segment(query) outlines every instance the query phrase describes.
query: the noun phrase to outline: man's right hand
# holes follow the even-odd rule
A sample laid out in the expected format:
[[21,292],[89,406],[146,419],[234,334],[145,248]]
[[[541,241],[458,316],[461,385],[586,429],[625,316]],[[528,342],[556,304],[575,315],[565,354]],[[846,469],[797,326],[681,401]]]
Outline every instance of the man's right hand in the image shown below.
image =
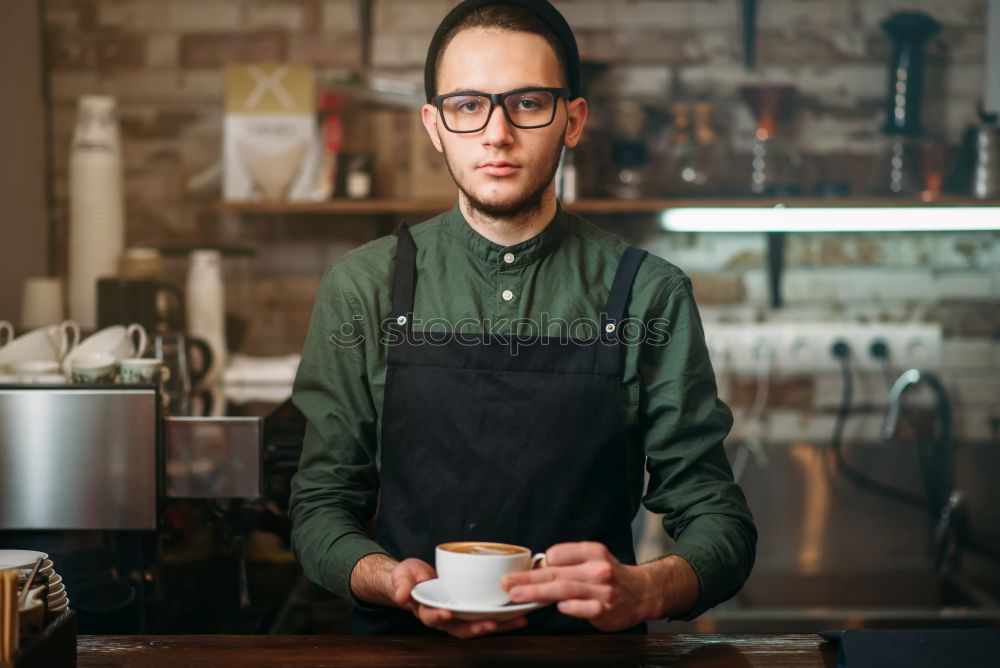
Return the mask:
[[[377,604],[385,604],[388,600],[395,606],[409,610],[426,626],[440,630],[458,638],[467,638],[521,628],[527,623],[523,616],[501,622],[494,620],[467,621],[456,619],[451,611],[424,605],[414,600],[411,595],[413,587],[420,583],[437,577],[434,568],[422,560],[413,558],[398,562],[385,555],[373,554],[360,559],[353,570],[351,583],[352,589],[358,598]],[[375,585],[376,591],[371,591],[365,584]]]

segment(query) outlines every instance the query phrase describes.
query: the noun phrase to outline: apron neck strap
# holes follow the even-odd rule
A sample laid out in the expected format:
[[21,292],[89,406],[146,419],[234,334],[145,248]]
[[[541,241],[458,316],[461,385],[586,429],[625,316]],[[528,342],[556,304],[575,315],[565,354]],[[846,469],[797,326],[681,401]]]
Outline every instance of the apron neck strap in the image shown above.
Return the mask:
[[395,261],[392,294],[392,316],[398,324],[409,330],[412,315],[414,300],[415,270],[415,245],[406,222],[401,222],[395,233],[398,239]]
[[648,252],[628,245],[618,265],[606,305],[602,315],[603,320],[601,331],[601,336],[615,339],[619,323],[624,318],[626,306],[633,281],[639,266]]
[[[409,331],[413,309],[416,272],[415,267],[415,246],[407,224],[402,221],[395,232],[398,240],[395,261],[392,294],[392,316],[397,323]],[[602,337],[614,334],[624,316],[632,284],[639,267],[647,252],[632,246],[628,246],[619,262],[605,308],[602,314]]]

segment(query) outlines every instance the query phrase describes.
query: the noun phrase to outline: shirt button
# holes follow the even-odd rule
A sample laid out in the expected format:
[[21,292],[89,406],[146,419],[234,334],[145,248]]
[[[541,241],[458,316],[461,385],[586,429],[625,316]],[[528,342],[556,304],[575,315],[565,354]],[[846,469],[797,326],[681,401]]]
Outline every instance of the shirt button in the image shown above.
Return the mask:
[[502,297],[505,301],[509,301],[508,302],[512,300],[514,296],[513,292],[509,290],[504,290],[502,293]]
[[503,258],[505,263],[510,264],[514,262],[515,257],[513,253],[509,252],[508,252],[504,254]]

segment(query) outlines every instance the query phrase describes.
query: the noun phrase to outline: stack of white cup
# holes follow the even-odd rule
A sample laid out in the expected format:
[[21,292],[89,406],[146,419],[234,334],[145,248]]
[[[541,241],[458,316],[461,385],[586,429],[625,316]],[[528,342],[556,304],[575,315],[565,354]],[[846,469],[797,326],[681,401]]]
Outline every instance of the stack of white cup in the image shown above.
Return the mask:
[[96,282],[99,277],[117,274],[124,241],[124,215],[121,154],[114,98],[106,96],[84,96],[79,99],[78,120],[73,139],[70,160],[70,204],[68,301],[70,317],[86,330],[97,326]]

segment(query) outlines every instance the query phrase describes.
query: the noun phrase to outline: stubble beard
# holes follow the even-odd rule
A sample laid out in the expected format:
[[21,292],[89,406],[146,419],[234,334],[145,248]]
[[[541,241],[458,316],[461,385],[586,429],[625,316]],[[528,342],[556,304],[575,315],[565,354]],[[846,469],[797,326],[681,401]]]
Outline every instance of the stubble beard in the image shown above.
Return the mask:
[[559,162],[565,139],[565,129],[562,137],[548,154],[543,157],[536,177],[521,193],[505,201],[486,202],[478,198],[463,181],[461,175],[452,163],[443,142],[441,146],[449,172],[460,191],[464,194],[473,213],[491,219],[525,219],[542,209],[543,195],[551,183],[559,166]]

